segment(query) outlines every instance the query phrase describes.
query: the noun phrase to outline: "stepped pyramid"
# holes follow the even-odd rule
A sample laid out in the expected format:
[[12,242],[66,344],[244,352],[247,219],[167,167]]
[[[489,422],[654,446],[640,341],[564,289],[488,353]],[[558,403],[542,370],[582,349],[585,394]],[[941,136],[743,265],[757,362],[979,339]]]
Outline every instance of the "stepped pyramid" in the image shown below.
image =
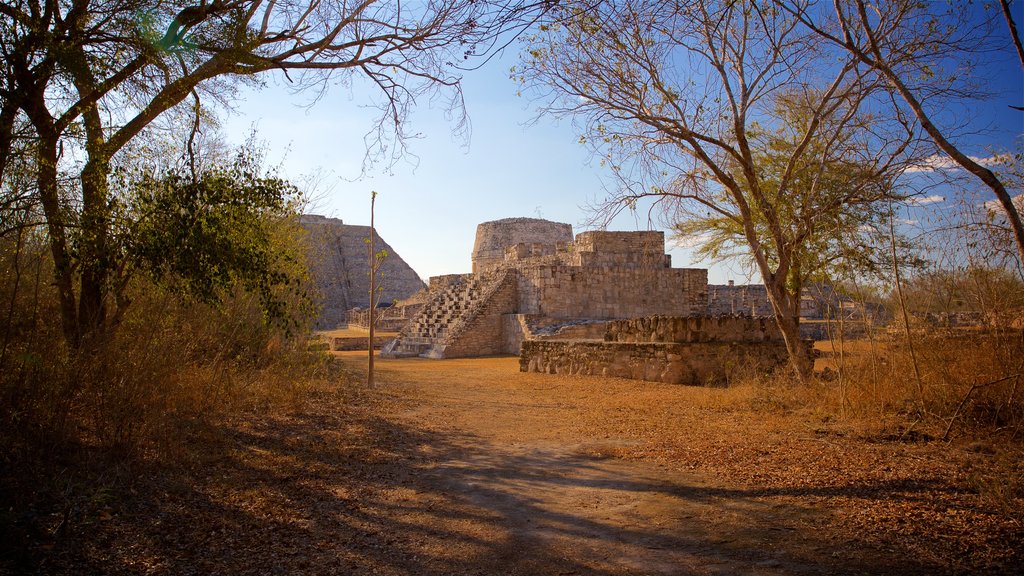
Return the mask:
[[[321,311],[316,324],[317,329],[332,329],[346,321],[346,312],[353,308],[369,308],[369,270],[366,240],[370,235],[370,227],[344,224],[342,220],[315,215],[302,215],[299,222],[309,233],[307,244],[307,254],[311,275],[320,294]],[[375,233],[375,250],[386,250],[388,254],[382,265],[383,280],[381,284],[383,289],[378,302],[385,304],[405,299],[425,288],[424,282],[387,242]]]
[[656,231],[625,232],[589,231],[573,237],[571,225],[530,218],[512,218],[479,224],[472,262],[473,273],[431,277],[425,306],[401,330],[398,337],[381,351],[383,357],[418,356],[432,358],[450,358],[519,353],[523,340],[536,337],[532,326],[546,325],[548,329],[574,327],[578,333],[593,331],[578,329],[598,321],[653,315],[684,316],[705,311],[707,304],[707,270],[697,269],[673,269],[670,257],[664,253],[664,234]]

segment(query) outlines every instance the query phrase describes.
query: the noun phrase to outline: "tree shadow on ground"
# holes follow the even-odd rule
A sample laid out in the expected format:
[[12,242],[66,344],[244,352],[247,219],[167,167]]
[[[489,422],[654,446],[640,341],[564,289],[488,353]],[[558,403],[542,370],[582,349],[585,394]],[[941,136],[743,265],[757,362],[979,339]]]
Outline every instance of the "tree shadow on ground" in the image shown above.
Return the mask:
[[140,462],[109,508],[76,511],[59,535],[23,537],[21,554],[5,564],[13,574],[367,574],[398,575],[539,574],[699,574],[942,573],[949,570],[917,557],[896,542],[865,555],[868,543],[801,530],[796,520],[819,513],[771,499],[777,496],[843,496],[919,500],[936,488],[923,481],[757,490],[724,487],[658,469],[656,465],[595,456],[569,450],[496,447],[472,435],[414,429],[371,408],[334,410],[328,406],[307,413],[267,417],[220,427],[221,451],[190,468],[168,468]]

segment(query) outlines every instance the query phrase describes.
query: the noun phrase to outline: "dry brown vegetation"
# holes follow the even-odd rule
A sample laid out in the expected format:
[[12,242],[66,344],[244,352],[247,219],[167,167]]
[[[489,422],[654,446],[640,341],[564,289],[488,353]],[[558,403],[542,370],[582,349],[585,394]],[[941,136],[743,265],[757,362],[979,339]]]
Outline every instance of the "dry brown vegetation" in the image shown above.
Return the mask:
[[147,574],[229,573],[234,574],[565,574],[1018,573],[1021,567],[1021,441],[1013,431],[966,418],[946,442],[938,440],[944,421],[924,413],[874,412],[853,380],[841,392],[836,379],[799,387],[784,379],[750,379],[726,389],[693,388],[616,379],[519,373],[515,358],[433,361],[418,359],[380,362],[376,389],[363,388],[364,353],[343,353],[344,372],[310,382],[290,400],[224,413],[192,428],[178,450],[146,449],[131,459],[109,459],[99,450],[82,451],[73,466],[48,468],[57,478],[18,495],[17,517],[8,518],[4,567],[9,572]]

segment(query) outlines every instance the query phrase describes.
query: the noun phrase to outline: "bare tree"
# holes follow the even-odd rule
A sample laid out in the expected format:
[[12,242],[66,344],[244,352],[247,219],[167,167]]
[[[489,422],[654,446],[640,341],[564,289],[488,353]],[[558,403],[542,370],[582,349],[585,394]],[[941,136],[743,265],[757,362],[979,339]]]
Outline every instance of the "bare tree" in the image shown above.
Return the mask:
[[895,177],[920,150],[910,125],[898,123],[876,124],[871,110],[879,87],[848,54],[829,49],[801,28],[798,19],[757,1],[659,1],[562,2],[557,11],[557,20],[532,37],[518,77],[545,103],[545,112],[576,118],[585,142],[593,144],[618,178],[618,188],[603,205],[606,216],[650,198],[667,207],[671,225],[702,238],[701,231],[739,239],[763,280],[794,367],[805,376],[810,368],[806,344],[799,336],[801,286],[815,265],[807,257],[825,236],[855,243],[860,227],[855,213],[892,193]]
[[[979,25],[971,24],[970,4],[942,4],[909,0],[896,0],[879,3],[867,3],[862,0],[836,0],[830,3],[800,0],[796,2],[780,1],[775,3],[822,39],[841,49],[878,75],[939,148],[958,165],[982,182],[996,197],[1004,212],[1015,241],[1019,258],[1024,264],[1024,224],[1003,179],[980,161],[968,154],[956,140],[957,126],[945,126],[937,119],[950,99],[968,99],[979,87],[966,85],[966,81],[980,82],[970,76],[972,66],[964,65],[969,56],[981,57],[991,46],[990,36],[995,22],[987,21]],[[1010,35],[1024,66],[1024,55],[1008,3],[1001,2]],[[948,73],[941,69],[943,62],[960,64],[955,71]]]
[[[0,82],[0,175],[7,164],[20,117],[32,128],[37,190],[46,218],[66,339],[75,345],[88,333],[103,331],[107,317],[107,282],[112,265],[110,249],[109,178],[112,158],[156,119],[179,105],[197,109],[201,98],[229,98],[234,82],[279,70],[298,90],[327,88],[327,83],[357,76],[368,79],[382,94],[382,115],[370,143],[387,153],[387,142],[397,142],[399,154],[408,110],[424,94],[446,93],[453,110],[461,110],[460,67],[501,47],[506,32],[519,30],[545,9],[546,3],[512,0],[428,0],[411,4],[395,0],[6,0],[0,4],[0,47],[3,59]],[[69,195],[58,186],[59,174],[66,169],[78,179],[78,191]]]

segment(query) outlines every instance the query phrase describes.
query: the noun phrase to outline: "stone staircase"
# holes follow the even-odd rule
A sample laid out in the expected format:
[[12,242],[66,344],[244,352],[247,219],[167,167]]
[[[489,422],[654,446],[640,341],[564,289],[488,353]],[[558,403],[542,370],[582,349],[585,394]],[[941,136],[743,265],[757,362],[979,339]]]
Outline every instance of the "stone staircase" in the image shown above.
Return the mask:
[[442,357],[453,327],[463,324],[461,321],[482,304],[484,290],[493,279],[489,276],[481,276],[469,274],[432,294],[420,312],[403,327],[396,339],[382,350],[381,355],[385,357],[403,357],[418,356],[436,358]]

